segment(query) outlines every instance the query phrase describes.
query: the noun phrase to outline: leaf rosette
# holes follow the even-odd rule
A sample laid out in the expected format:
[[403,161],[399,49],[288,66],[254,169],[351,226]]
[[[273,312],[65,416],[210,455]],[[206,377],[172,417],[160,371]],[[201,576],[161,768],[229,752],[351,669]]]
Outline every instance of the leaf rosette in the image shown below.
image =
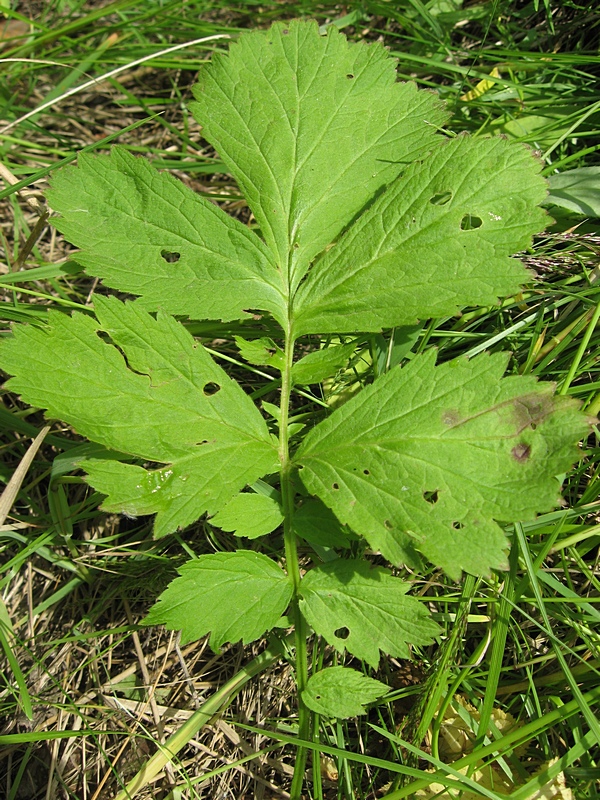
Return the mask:
[[[70,316],[53,311],[40,326],[16,326],[14,336],[0,343],[0,365],[13,376],[7,387],[119,456],[80,460],[90,484],[106,496],[104,508],[133,515],[156,514],[157,537],[188,526],[207,512],[223,529],[251,539],[272,533],[292,508],[246,491],[259,478],[281,471],[282,481],[296,468],[312,499],[300,510],[297,532],[317,547],[321,525],[324,548],[344,547],[345,531],[352,530],[393,563],[417,563],[422,555],[456,578],[464,570],[480,574],[505,565],[506,542],[501,523],[530,518],[559,504],[559,475],[578,458],[576,443],[588,428],[574,401],[553,395],[553,387],[524,376],[502,377],[508,360],[501,353],[436,365],[433,350],[392,369],[309,431],[289,461],[287,414],[290,387],[321,381],[342,369],[356,346],[352,342],[293,361],[295,341],[305,335],[376,333],[400,325],[418,333],[417,321],[456,313],[466,305],[487,305],[518,291],[531,277],[513,254],[527,247],[549,218],[538,206],[547,194],[539,163],[528,148],[501,139],[447,138],[440,131],[449,114],[434,94],[396,80],[395,61],[380,44],[351,44],[334,26],[321,36],[316,23],[292,22],[245,35],[201,68],[190,109],[244,194],[256,224],[245,225],[175,179],[117,146],[108,155],[84,156],[55,175],[47,198],[58,215],[54,224],[80,250],[76,259],[106,286],[136,297],[130,302],[95,295],[93,319],[87,308]],[[184,319],[249,321],[255,311],[270,316],[281,328],[282,349],[271,337],[236,338],[243,359],[282,373],[281,438],[276,442],[256,405],[185,329]],[[290,598],[287,579],[253,557],[249,560],[197,561],[176,582],[184,596],[202,572],[215,600],[226,580],[252,575],[259,597],[270,581],[278,600],[257,627],[239,606],[240,624],[229,629],[220,617],[212,627],[215,647],[235,635],[247,641],[274,624]],[[321,583],[325,594],[335,585],[339,604],[355,625],[357,609],[339,587],[344,566],[322,566],[310,572],[295,591],[309,620],[329,642],[341,644],[319,615]],[[392,640],[352,651],[375,665],[381,650],[405,655],[409,633],[397,630]],[[383,573],[365,574],[355,565],[360,587],[397,580]],[[412,640],[430,641],[434,630],[415,627]],[[164,613],[166,624],[183,624],[176,614]],[[193,635],[211,629],[203,620]]]

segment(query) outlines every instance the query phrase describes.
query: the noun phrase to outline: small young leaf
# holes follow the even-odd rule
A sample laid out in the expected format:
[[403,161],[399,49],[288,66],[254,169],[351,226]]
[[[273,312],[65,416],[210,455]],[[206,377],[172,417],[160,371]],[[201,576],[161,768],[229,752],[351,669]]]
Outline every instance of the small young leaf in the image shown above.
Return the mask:
[[279,263],[291,292],[296,289],[314,256],[331,243],[380,188],[394,179],[408,164],[429,151],[439,137],[435,129],[447,119],[447,113],[433,93],[418,92],[414,84],[397,82],[395,62],[380,45],[351,44],[332,25],[322,37],[315,22],[276,23],[267,31],[251,32],[230,46],[228,55],[213,54],[211,61],[200,69],[190,110],[202,126],[202,135],[213,145],[238,182],[260,226],[262,236]]
[[539,173],[542,166],[525,146],[516,146],[502,139],[472,139],[463,135],[447,142],[421,163],[411,165],[401,178],[392,183],[332,248],[316,261],[294,300],[297,334],[379,331],[387,327],[414,324],[418,319],[455,314],[463,305],[495,305],[498,297],[514,293],[530,278],[520,262],[508,256],[529,246],[532,235],[542,230],[549,221],[545,212],[536,206],[546,197],[546,183]]
[[79,155],[77,167],[70,166],[57,172],[47,196],[51,207],[63,215],[52,223],[74,244],[82,248],[76,258],[90,274],[100,277],[106,285],[139,296],[141,306],[150,311],[160,310],[197,319],[232,320],[250,316],[245,310],[257,308],[270,311],[279,320],[285,319],[281,278],[265,245],[253,232],[209,201],[199,196],[169,174],[157,172],[146,159],[134,157],[121,147],[114,147],[109,156]]
[[223,509],[210,519],[211,524],[224,530],[234,532],[236,536],[241,536],[252,539],[268,534],[275,530],[283,522],[283,516],[280,504],[272,498],[254,493],[248,492],[239,494],[232,499]]
[[295,511],[293,518],[293,525],[295,533],[310,544],[332,548],[348,548],[350,543],[357,538],[354,533],[342,525],[330,509],[317,499],[310,499],[304,501],[301,507]]
[[434,351],[415,357],[407,366],[389,371],[312,430],[296,453],[302,480],[308,490],[321,498],[342,520],[394,563],[415,561],[415,547],[456,579],[462,569],[477,574],[504,567],[506,540],[495,520],[510,521],[526,520],[559,504],[559,483],[555,476],[569,469],[580,453],[575,444],[590,428],[575,400],[553,395],[553,386],[529,376],[502,377],[508,358],[507,354],[481,355],[469,361],[463,358],[436,367]]
[[306,385],[314,383],[319,383],[335,374],[346,365],[356,346],[355,342],[347,344],[330,346],[307,354],[293,365],[292,372],[292,381],[298,385]]
[[235,340],[238,347],[243,358],[250,363],[256,365],[266,365],[271,366],[281,371],[284,367],[284,356],[283,352],[275,343],[272,339],[265,337],[253,340],[247,340],[240,336],[235,336]]
[[[12,337],[0,342],[0,357],[3,368],[15,376],[7,384],[28,403],[48,409],[47,416],[65,420],[82,434],[106,447],[166,466],[151,470],[114,461],[89,459],[83,466],[93,486],[108,497],[103,507],[112,511],[123,511],[132,515],[158,513],[154,535],[160,536],[190,524],[205,512],[214,513],[246,485],[278,468],[277,448],[261,415],[245,392],[224,372],[178,322],[160,311],[156,320],[136,304],[96,296],[95,305],[98,321],[85,314],[49,313],[47,327],[19,326]],[[110,335],[112,344],[101,339],[99,332]]]
[[242,641],[246,644],[259,638],[274,627],[285,610],[292,596],[292,583],[276,563],[263,554],[250,551],[239,551],[203,555],[185,564],[179,569],[180,575],[164,591],[144,621],[146,625],[165,624],[169,630],[182,630],[182,643],[190,642],[211,632],[210,645],[215,652],[226,642]]
[[316,713],[326,716],[341,718],[349,718],[366,713],[365,706],[387,693],[389,689],[386,685],[353,669],[342,667],[334,667],[324,669],[316,673],[309,679],[306,690],[302,694],[302,698],[307,706]]
[[409,657],[408,643],[429,644],[439,631],[438,625],[431,620],[425,607],[416,599],[406,595],[410,585],[392,576],[388,570],[378,567],[372,568],[366,561],[338,559],[313,569],[304,576],[300,588],[300,609],[313,629],[340,652],[346,650],[374,667],[378,666],[380,650],[390,655],[405,658]]

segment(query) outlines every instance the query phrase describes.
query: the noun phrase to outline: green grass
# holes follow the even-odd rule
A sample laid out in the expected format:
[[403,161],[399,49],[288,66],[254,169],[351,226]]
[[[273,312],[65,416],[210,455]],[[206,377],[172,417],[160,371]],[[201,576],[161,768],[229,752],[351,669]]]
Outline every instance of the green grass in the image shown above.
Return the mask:
[[[383,41],[399,59],[399,74],[439,92],[453,110],[449,130],[505,135],[531,144],[544,160],[547,173],[600,164],[600,110],[597,99],[599,22],[589,5],[571,2],[366,2],[350,5],[156,0],[101,3],[53,0],[20,4],[6,15],[27,25],[25,38],[4,42],[0,54],[0,161],[12,174],[0,189],[0,282],[3,331],[14,321],[40,322],[50,308],[87,308],[94,285],[72,258],[70,246],[48,226],[38,199],[51,172],[85,148],[104,152],[113,140],[152,160],[245,221],[247,213],[236,188],[185,108],[197,68],[228,40],[186,43],[303,15],[340,26],[350,38]],[[65,426],[54,425],[38,451],[0,525],[0,643],[4,655],[0,699],[4,751],[0,771],[8,798],[112,798],[153,756],[159,777],[139,797],[279,797],[289,786],[296,739],[290,668],[276,655],[259,657],[264,648],[232,647],[215,657],[202,641],[180,649],[176,637],[136,626],[185,556],[233,547],[233,538],[198,524],[184,534],[153,543],[148,521],[106,517],[73,466],[81,441]],[[485,760],[514,782],[513,800],[528,800],[536,770],[563,775],[575,798],[600,797],[600,764],[598,710],[600,579],[598,575],[600,452],[595,434],[564,486],[564,507],[511,530],[511,570],[487,580],[468,577],[458,586],[435,570],[414,585],[446,632],[441,645],[416,652],[414,662],[385,661],[378,676],[395,689],[363,719],[330,725],[322,720],[319,741],[306,744],[325,759],[309,785],[314,798],[409,798],[426,785],[425,769],[438,768],[437,783],[479,778],[473,770]],[[558,391],[578,397],[591,416],[600,412],[598,222],[556,212],[556,222],[523,258],[538,275],[525,292],[494,308],[470,308],[459,318],[429,320],[416,334],[414,352],[436,345],[443,360],[487,350],[511,350],[510,370],[557,382]],[[8,483],[44,423],[42,414],[5,393],[0,411],[1,442],[0,479]],[[367,338],[351,369],[314,396],[298,394],[296,415],[338,401],[384,368],[392,349],[389,335]],[[274,403],[279,387],[266,370],[242,370],[233,341],[244,325],[190,324],[255,396]],[[475,749],[448,757],[445,716],[462,718]],[[224,697],[223,716],[196,731]],[[178,752],[171,765],[156,745],[167,742]],[[521,727],[501,728],[500,711],[511,714]],[[239,670],[252,663],[259,677],[246,683]],[[330,659],[332,654],[315,646],[314,659]]]

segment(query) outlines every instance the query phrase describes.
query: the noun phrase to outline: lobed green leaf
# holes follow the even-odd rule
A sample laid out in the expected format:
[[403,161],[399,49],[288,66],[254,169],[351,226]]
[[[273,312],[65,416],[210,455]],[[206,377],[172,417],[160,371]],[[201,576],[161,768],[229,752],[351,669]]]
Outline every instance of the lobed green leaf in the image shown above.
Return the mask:
[[560,504],[558,475],[571,467],[580,454],[575,444],[587,432],[588,424],[574,400],[553,395],[554,385],[537,382],[534,377],[517,376],[503,377],[508,354],[483,354],[469,361],[463,358],[435,367],[435,351],[414,358],[406,367],[392,369],[331,415],[308,434],[295,456],[303,483],[310,492],[319,496],[341,521],[365,537],[373,548],[380,551],[393,563],[415,563],[418,550],[456,579],[462,570],[479,574],[505,567],[506,538],[496,521],[508,522],[529,519]]
[[302,696],[306,705],[314,712],[322,715],[339,718],[348,718],[366,713],[366,705],[375,701],[389,691],[386,685],[353,669],[338,666],[324,669],[312,675]]
[[546,197],[546,183],[539,174],[542,164],[533,158],[529,149],[500,139],[476,140],[461,135],[430,154],[428,158],[407,168],[404,174],[391,184],[341,238],[337,244],[316,261],[294,300],[296,334],[375,331],[396,326],[414,324],[417,320],[454,314],[464,305],[493,305],[500,296],[514,294],[530,277],[520,262],[508,256],[529,246],[533,235],[544,229],[549,218],[537,205]]
[[381,651],[390,655],[409,658],[408,644],[430,644],[439,630],[438,625],[431,620],[425,607],[415,598],[406,595],[410,585],[392,576],[388,570],[378,567],[372,568],[363,560],[337,560],[312,569],[304,576],[300,588],[300,609],[313,629],[340,652],[346,650],[374,667],[378,665]]
[[293,590],[291,581],[276,563],[263,554],[249,551],[206,554],[184,564],[179,570],[180,576],[173,581],[161,595],[144,621],[146,625],[165,624],[168,629],[182,631],[182,643],[193,641],[211,632],[210,645],[215,652],[226,642],[234,643],[241,640],[246,644],[259,638],[274,627],[290,602]]
[[0,342],[0,356],[4,370],[17,375],[6,384],[30,404],[48,409],[46,416],[66,421],[80,433],[106,447],[166,466],[153,469],[106,460],[87,460],[83,465],[94,488],[108,496],[103,508],[133,515],[158,513],[154,534],[163,535],[190,524],[205,512],[214,513],[245,485],[278,468],[277,448],[259,411],[237,383],[230,379],[180,323],[160,311],[156,320],[136,304],[97,296],[94,301],[98,320],[79,312],[70,316],[51,311],[47,327],[17,326],[13,337]]
[[213,145],[238,182],[260,226],[262,236],[281,269],[291,297],[313,258],[336,238],[380,188],[394,179],[410,162],[427,153],[436,142],[436,130],[448,116],[433,93],[417,91],[415,84],[396,82],[395,62],[380,45],[351,44],[332,25],[322,37],[315,22],[292,21],[288,24],[276,23],[267,31],[251,32],[232,44],[227,55],[214,54],[210,62],[200,70],[190,109],[202,127],[203,136]]
[[168,174],[157,172],[146,159],[134,157],[121,147],[114,147],[108,156],[79,155],[77,167],[69,166],[57,172],[48,193],[48,202],[62,216],[52,222],[72,243],[81,248],[77,258],[89,274],[100,277],[106,285],[139,296],[139,304],[147,310],[205,319],[233,320],[249,316],[248,309],[269,310],[280,322],[286,318],[281,276],[262,240],[242,224]]
[[233,531],[235,535],[253,539],[270,533],[280,526],[283,521],[283,516],[281,506],[274,498],[250,492],[245,492],[237,495],[220,511],[210,520],[211,524],[226,531]]

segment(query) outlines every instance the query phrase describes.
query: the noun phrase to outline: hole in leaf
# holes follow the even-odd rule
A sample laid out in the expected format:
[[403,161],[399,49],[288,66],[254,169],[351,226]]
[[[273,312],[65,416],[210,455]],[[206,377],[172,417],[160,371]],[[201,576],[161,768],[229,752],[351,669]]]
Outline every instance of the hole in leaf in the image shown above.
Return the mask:
[[430,198],[430,203],[435,205],[442,206],[446,204],[451,200],[452,196],[452,192],[448,191],[444,191],[436,194]]
[[339,484],[337,482],[332,484],[332,489],[337,490],[339,489]]
[[315,695],[315,699],[318,700],[322,699],[321,698],[321,695]]
[[342,627],[334,631],[334,635],[338,638],[344,640],[345,640],[349,637],[350,633],[350,629],[346,627]]
[[462,219],[460,225],[461,230],[466,231],[478,229],[482,225],[483,221],[480,217],[470,214],[465,214]]
[[390,520],[386,519],[385,521],[384,519],[384,525],[388,530],[392,529],[393,526]]
[[458,521],[453,521],[452,524],[452,528],[455,530],[460,530],[464,528],[464,524],[462,522]]
[[511,453],[514,459],[519,462],[522,463],[526,462],[529,458],[531,454],[531,447],[524,443],[520,443],[511,449]]
[[367,476],[371,474],[369,470],[368,469],[364,469],[363,472],[363,474]]
[[173,252],[162,249],[161,252],[161,257],[168,263],[174,263],[180,260],[181,254],[178,252]]
[[201,441],[196,443],[196,446],[200,446],[208,443],[208,440],[205,439]]
[[350,73],[349,73],[346,75],[347,79],[353,79],[355,77],[354,74]]
[[427,491],[423,492],[423,497],[425,501],[433,505],[438,502],[438,489],[433,491]]
[[203,392],[205,396],[212,396],[216,394],[216,393],[220,391],[221,387],[220,385],[214,382],[210,382],[205,384],[203,388]]

